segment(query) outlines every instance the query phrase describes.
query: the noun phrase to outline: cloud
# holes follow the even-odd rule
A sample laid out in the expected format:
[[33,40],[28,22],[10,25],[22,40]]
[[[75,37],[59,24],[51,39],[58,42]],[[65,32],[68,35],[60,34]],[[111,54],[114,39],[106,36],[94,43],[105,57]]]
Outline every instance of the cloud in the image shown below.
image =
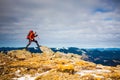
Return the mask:
[[[51,0],[53,1],[47,0],[10,0],[12,1],[6,0],[5,0],[0,1],[0,12],[1,10],[0,17],[0,32],[2,37],[4,34],[4,37],[0,38],[0,40],[9,39],[14,41],[15,40],[19,39],[20,43],[24,39],[30,29],[32,29],[36,31],[40,37],[41,44],[52,45],[54,42],[54,46],[58,44],[59,43],[61,43],[60,46],[64,45],[64,44],[68,46],[74,45],[79,46],[77,45],[82,45],[84,48],[84,45],[89,46],[97,46],[105,47],[111,44],[111,45],[115,46],[119,42],[120,38],[119,33],[120,35],[120,27],[119,29],[120,22],[119,24],[120,18],[118,6],[120,5],[115,6],[117,5],[114,4],[119,4],[119,2],[111,0],[102,0],[104,1],[98,0],[75,0],[77,1],[71,0],[64,0],[66,1],[60,0]],[[12,35],[12,37],[8,36]],[[97,44],[101,44],[100,46]]]

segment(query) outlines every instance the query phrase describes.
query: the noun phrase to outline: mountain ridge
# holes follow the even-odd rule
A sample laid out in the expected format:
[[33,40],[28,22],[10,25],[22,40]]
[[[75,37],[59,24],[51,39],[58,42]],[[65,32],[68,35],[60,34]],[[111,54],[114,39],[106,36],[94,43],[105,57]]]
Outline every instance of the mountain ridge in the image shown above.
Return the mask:
[[108,66],[104,66],[99,64],[94,64],[96,63],[86,61],[81,59],[83,57],[77,54],[70,53],[66,54],[62,52],[55,52],[49,48],[44,46],[41,46],[40,48],[42,52],[43,53],[32,53],[28,51],[24,50],[26,49],[20,50],[14,50],[10,51],[6,54],[5,54],[1,52],[0,55],[1,59],[0,60],[0,79],[3,80],[40,80],[108,80],[106,79],[115,80],[119,80],[120,78],[120,65],[115,66],[117,67]]

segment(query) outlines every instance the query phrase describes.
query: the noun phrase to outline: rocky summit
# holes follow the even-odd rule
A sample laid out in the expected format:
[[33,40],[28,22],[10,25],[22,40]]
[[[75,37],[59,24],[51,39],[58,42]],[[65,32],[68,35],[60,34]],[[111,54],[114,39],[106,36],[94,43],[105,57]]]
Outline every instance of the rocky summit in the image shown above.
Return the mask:
[[108,66],[104,66],[100,64],[97,64],[90,62],[82,60],[82,56],[80,55],[75,54],[71,53],[65,53],[67,54],[60,52],[53,52],[50,48],[43,46],[40,47],[42,53],[32,53],[28,51],[24,50],[16,50],[10,51],[6,54],[2,52],[0,54],[0,80],[120,80],[120,65],[114,66],[116,67]]

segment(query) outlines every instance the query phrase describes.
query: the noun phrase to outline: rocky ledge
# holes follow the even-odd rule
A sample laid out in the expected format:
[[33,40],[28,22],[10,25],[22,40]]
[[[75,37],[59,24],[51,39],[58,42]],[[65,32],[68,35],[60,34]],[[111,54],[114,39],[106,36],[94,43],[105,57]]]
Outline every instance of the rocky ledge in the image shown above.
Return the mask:
[[42,53],[32,53],[28,51],[24,50],[16,50],[10,51],[6,54],[5,54],[1,52],[0,55],[0,80],[120,80],[120,65],[118,65],[115,67],[109,66],[105,66],[82,60],[82,56],[75,54],[69,53],[67,54],[59,52],[54,52],[50,49],[47,47],[43,46],[39,48],[42,50]]

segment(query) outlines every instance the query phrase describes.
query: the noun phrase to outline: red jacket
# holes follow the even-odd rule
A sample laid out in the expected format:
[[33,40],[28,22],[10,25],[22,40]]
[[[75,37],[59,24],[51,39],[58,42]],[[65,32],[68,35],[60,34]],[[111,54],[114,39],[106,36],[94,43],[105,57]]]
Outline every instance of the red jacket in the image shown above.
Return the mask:
[[28,32],[30,33],[27,35],[27,39],[31,40],[35,40],[33,39],[37,36],[35,34],[32,30]]

